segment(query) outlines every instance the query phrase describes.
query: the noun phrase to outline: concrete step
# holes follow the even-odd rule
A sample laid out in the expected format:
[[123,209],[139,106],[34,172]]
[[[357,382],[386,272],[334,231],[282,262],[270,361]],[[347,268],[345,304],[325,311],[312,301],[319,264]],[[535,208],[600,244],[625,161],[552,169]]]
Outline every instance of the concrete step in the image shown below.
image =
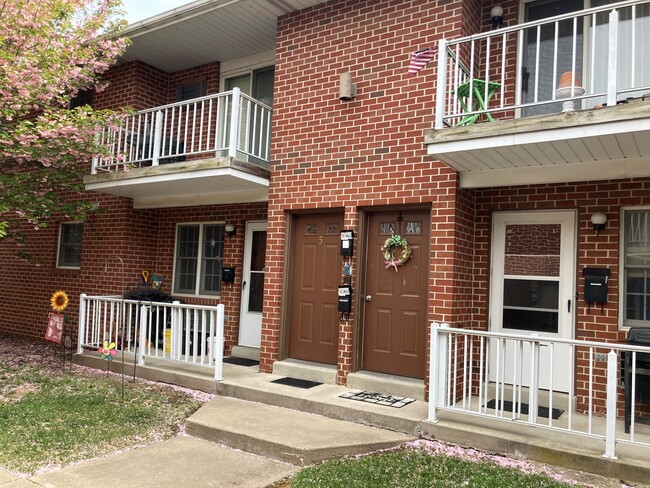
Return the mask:
[[300,466],[304,466],[330,459],[367,453],[396,446],[414,439],[414,437],[399,433],[276,406],[252,402],[221,396],[216,396],[187,420],[185,429],[189,435],[215,442],[234,448]]
[[362,371],[348,374],[347,381],[347,386],[352,389],[370,391],[397,396],[401,396],[423,401],[425,400],[425,386],[423,380],[366,371]]
[[394,408],[345,399],[340,396],[351,391],[346,386],[325,384],[308,389],[304,389],[272,383],[282,377],[275,374],[248,374],[218,382],[217,395],[277,406],[324,416],[334,419],[348,421],[412,435],[416,435],[419,430],[420,421],[427,416],[427,402],[416,401],[401,408]]
[[336,366],[310,362],[294,359],[287,359],[274,362],[273,367],[273,374],[281,376],[289,377],[329,384],[336,384],[337,369]]

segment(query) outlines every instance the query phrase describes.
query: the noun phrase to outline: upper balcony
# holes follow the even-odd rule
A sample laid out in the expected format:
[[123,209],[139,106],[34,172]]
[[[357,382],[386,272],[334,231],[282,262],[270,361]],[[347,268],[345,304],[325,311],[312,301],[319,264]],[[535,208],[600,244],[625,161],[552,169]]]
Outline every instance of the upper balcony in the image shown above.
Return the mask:
[[440,40],[438,48],[438,75],[435,128],[424,133],[429,153],[458,171],[461,187],[468,188],[650,176],[650,103],[647,99],[650,94],[650,1],[625,1],[521,24],[454,40]]
[[[127,71],[130,77],[117,76],[109,88],[115,90],[116,96],[104,96],[109,109],[120,103],[145,108],[173,101],[173,87],[186,82],[205,81],[204,97],[147,109],[125,118],[117,130],[108,130],[100,137],[110,150],[109,156],[93,161],[91,174],[83,178],[86,189],[132,198],[134,208],[147,208],[264,201],[268,199],[273,72],[267,68],[274,66],[278,17],[321,4],[327,0],[197,0],[164,13],[128,26],[123,33],[132,41],[115,68],[138,65],[140,70]],[[206,66],[215,66],[209,73],[200,70]]]
[[110,150],[110,156],[93,159],[91,175],[84,178],[86,189],[132,198],[135,208],[163,207],[215,203],[232,203],[264,201],[268,198],[269,168],[269,149],[271,133],[271,107],[244,94],[236,87],[229,91],[145,110],[124,118],[119,128],[103,130],[100,141]]

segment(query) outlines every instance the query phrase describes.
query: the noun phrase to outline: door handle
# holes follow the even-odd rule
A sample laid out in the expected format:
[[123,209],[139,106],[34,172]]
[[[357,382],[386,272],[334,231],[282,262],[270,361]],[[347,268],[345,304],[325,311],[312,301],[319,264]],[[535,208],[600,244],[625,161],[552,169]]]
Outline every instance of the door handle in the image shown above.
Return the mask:
[[370,295],[366,295],[365,297],[365,301],[370,302],[372,300],[372,296]]
[[571,300],[568,300],[568,313],[572,312],[571,311],[572,300],[571,302]]
[[247,282],[245,281],[243,281],[242,286],[242,290],[244,290],[246,286]]

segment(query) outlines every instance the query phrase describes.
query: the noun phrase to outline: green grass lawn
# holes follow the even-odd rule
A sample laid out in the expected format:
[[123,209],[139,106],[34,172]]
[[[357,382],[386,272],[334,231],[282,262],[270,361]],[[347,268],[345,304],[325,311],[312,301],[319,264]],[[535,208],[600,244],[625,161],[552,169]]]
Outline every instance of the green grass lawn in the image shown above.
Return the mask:
[[434,455],[422,449],[403,449],[396,451],[350,459],[338,460],[303,469],[293,479],[285,481],[284,486],[292,488],[365,488],[388,487],[411,488],[445,487],[516,488],[555,488],[577,486],[557,481],[543,474],[526,474],[516,468],[504,467],[488,461],[474,462],[444,455]]
[[182,427],[186,418],[199,408],[207,396],[193,395],[189,391],[138,380],[134,383],[128,376],[124,384],[124,400],[122,400],[122,377],[68,364],[64,370],[60,354],[56,355],[50,346],[0,337],[0,466],[15,473],[30,474],[168,438],[177,434]]

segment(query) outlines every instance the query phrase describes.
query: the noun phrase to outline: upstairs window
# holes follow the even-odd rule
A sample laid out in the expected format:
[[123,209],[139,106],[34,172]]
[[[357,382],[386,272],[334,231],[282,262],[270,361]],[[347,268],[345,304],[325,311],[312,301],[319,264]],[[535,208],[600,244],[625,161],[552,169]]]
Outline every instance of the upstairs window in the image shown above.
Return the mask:
[[179,85],[176,89],[176,102],[186,101],[202,97],[207,95],[207,83],[204,79],[203,81],[196,81]]
[[624,306],[623,321],[623,326],[650,326],[650,209],[646,210],[629,210],[624,212],[623,243],[623,285],[624,291],[623,302]]
[[81,264],[81,258],[83,235],[83,223],[61,223],[59,231],[58,254],[57,267],[62,268],[80,268]]
[[174,293],[192,295],[219,295],[220,291],[222,262],[224,245],[224,224],[181,224],[177,229],[174,271]]

